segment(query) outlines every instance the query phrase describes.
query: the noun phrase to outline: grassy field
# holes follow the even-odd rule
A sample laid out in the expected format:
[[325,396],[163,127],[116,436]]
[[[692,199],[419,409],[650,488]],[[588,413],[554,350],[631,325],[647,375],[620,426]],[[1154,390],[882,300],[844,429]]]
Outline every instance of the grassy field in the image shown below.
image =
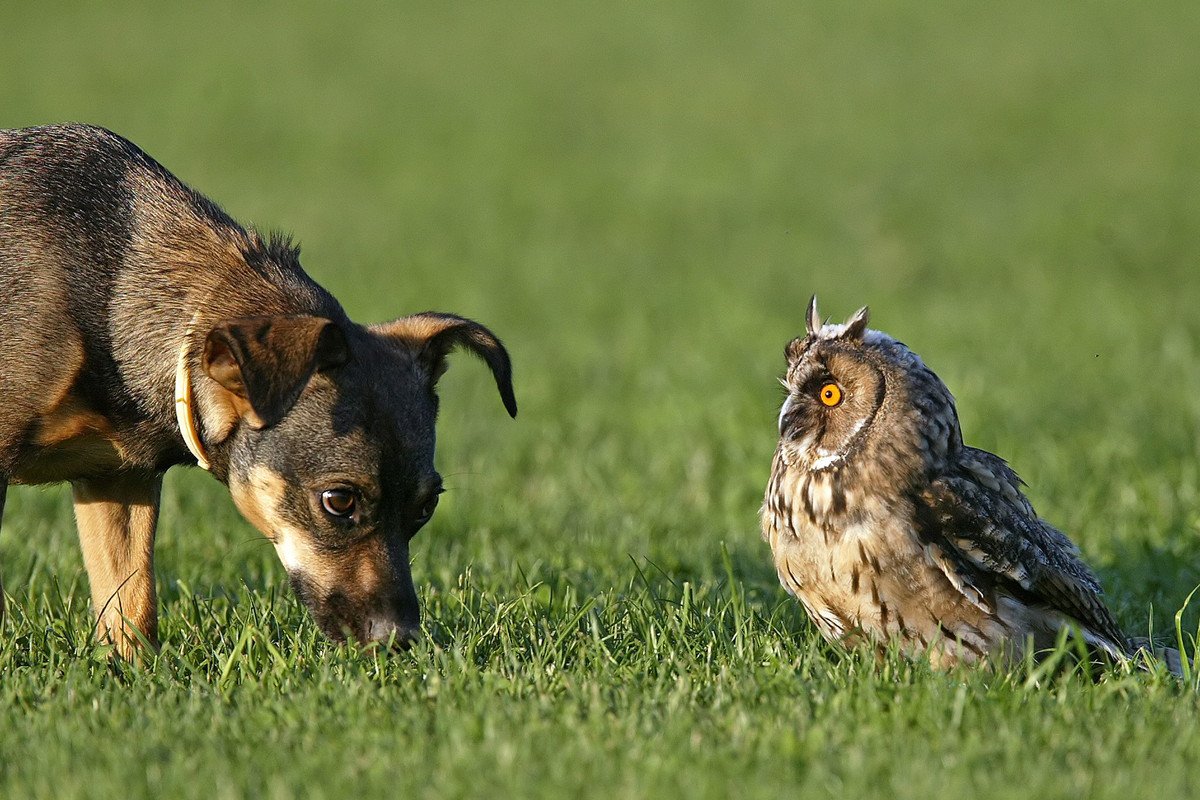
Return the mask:
[[[778,586],[755,518],[774,445],[782,353],[814,291],[833,317],[870,302],[874,324],[911,344],[956,392],[967,442],[1004,454],[1028,482],[1035,506],[1079,542],[1129,632],[1165,634],[1200,575],[1200,13],[1197,3],[877,3],[870,11],[840,3],[208,3],[202,16],[163,5],[10,2],[0,23],[0,126],[86,120],[121,131],[241,220],[295,233],[308,270],[364,322],[436,307],[489,323],[514,352],[520,418],[507,420],[485,369],[460,355],[444,382],[438,463],[451,491],[414,548],[428,637],[410,653],[389,657],[326,643],[286,587],[272,549],[237,514],[222,486],[196,470],[168,475],[157,553],[164,649],[143,668],[113,665],[89,641],[88,595],[65,488],[12,488],[0,537],[0,564],[10,611],[0,630],[0,798],[689,797],[1186,797],[1200,794],[1200,690],[1160,675],[1113,672],[1097,683],[1072,673],[946,673],[827,648]],[[1182,614],[1183,631],[1196,635],[1200,601]]]

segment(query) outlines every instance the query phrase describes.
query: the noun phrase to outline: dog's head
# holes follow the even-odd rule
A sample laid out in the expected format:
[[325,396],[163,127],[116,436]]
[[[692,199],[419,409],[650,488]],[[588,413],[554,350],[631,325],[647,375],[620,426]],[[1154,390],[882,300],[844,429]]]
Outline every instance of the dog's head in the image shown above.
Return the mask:
[[201,364],[210,381],[195,381],[197,402],[216,477],[225,480],[241,513],[273,542],[293,586],[325,633],[333,638],[406,643],[417,637],[419,610],[410,570],[409,541],[432,516],[443,484],[434,467],[436,385],[451,350],[460,346],[480,356],[491,368],[506,410],[516,416],[509,356],[499,340],[483,325],[449,314],[425,313],[370,327],[311,316],[263,316],[223,321],[208,333]]

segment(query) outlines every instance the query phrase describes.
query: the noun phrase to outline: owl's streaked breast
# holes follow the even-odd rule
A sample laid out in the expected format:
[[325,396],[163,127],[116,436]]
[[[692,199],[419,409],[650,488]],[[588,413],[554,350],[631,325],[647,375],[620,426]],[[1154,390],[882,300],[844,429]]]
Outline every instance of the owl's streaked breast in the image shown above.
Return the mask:
[[[848,645],[864,640],[882,647],[894,639],[911,656],[927,655],[942,665],[984,658],[1013,633],[996,615],[964,601],[963,595],[932,561],[915,531],[901,521],[906,515],[887,514],[882,503],[866,499],[866,505],[875,506],[880,512],[839,526],[833,517],[820,517],[824,524],[814,521],[806,509],[793,508],[785,501],[777,503],[778,511],[773,514],[764,508],[764,535],[771,546],[780,583],[802,603],[811,618],[826,639]],[[794,489],[804,486],[810,476],[783,475],[777,485]]]

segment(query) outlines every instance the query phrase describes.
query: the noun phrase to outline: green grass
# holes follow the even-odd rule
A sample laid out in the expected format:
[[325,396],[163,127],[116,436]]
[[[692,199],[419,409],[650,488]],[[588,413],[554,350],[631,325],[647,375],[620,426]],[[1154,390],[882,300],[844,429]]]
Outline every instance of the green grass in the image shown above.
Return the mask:
[[[778,586],[755,519],[773,448],[781,354],[814,290],[834,317],[870,302],[874,324],[912,345],[956,392],[967,442],[1003,454],[1027,480],[1037,509],[1072,535],[1100,575],[1122,624],[1133,633],[1173,634],[1176,611],[1200,580],[1200,270],[1200,7],[1192,3],[816,4],[676,2],[647,5],[560,3],[207,4],[202,15],[158,5],[18,3],[0,23],[0,122],[7,127],[73,119],[101,123],[128,136],[240,219],[293,231],[305,246],[304,264],[362,321],[438,307],[493,325],[514,352],[521,417],[510,423],[483,368],[461,356],[445,379],[438,462],[451,491],[414,550],[429,636],[412,652],[392,657],[327,644],[288,592],[272,550],[237,514],[223,489],[203,473],[169,474],[157,552],[164,650],[141,668],[112,664],[90,643],[86,585],[65,489],[10,489],[0,548],[9,615],[0,629],[0,797],[778,797],[782,796],[1189,797],[1200,791],[1200,694],[1197,683],[1114,670],[1096,684],[1073,672],[944,673],[827,648]],[[1194,602],[1180,626],[1194,637],[1200,615]]]

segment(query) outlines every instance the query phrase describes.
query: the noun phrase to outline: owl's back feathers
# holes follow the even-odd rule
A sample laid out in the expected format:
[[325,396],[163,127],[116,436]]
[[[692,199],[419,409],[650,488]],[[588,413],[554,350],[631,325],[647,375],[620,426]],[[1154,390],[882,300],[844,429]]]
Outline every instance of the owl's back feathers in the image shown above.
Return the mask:
[[965,447],[962,460],[945,474],[932,480],[918,496],[915,532],[924,542],[953,553],[966,578],[990,586],[993,591],[1010,595],[1035,613],[1048,613],[1057,618],[1045,620],[1051,643],[1055,632],[1065,622],[1077,622],[1089,642],[1113,655],[1126,654],[1128,643],[1104,601],[1098,581],[1081,559],[1077,548],[1062,532],[1038,517],[1019,489],[1020,480],[1002,459],[979,449]]

